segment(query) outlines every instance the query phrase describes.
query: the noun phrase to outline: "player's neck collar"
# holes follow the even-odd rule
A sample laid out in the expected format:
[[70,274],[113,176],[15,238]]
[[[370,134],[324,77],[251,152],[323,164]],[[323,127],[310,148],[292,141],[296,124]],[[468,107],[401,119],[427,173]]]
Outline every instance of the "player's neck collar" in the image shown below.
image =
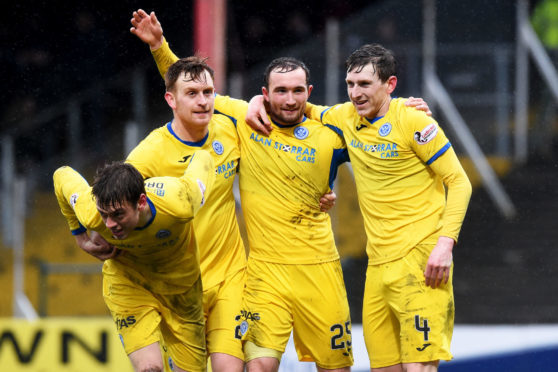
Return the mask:
[[140,227],[136,227],[135,230],[142,230],[148,227],[152,223],[154,219],[156,214],[156,210],[154,205],[152,201],[147,197],[146,201],[149,207],[150,213],[151,211],[151,216],[148,221],[144,225]]
[[172,135],[180,142],[189,146],[200,147],[204,145],[208,138],[209,134],[209,128],[206,134],[202,140],[196,142],[188,141],[182,139],[176,134],[172,128],[172,121],[171,121],[167,123],[167,128]]
[[270,118],[270,119],[277,127],[282,128],[290,128],[298,125],[302,123],[307,120],[307,117],[304,115],[301,121],[297,123],[288,125],[281,124]]
[[[365,117],[365,118],[370,124],[374,124],[377,121],[383,118],[384,118],[387,113],[387,112],[383,115],[372,118],[369,118]],[[388,105],[388,112],[389,110],[389,106],[390,106],[393,99],[397,98],[395,95],[394,97],[390,97],[390,99]]]
[[367,118],[365,116],[365,118],[370,124],[374,124],[377,121],[383,118],[386,115],[383,115],[378,117],[372,118],[373,119]]

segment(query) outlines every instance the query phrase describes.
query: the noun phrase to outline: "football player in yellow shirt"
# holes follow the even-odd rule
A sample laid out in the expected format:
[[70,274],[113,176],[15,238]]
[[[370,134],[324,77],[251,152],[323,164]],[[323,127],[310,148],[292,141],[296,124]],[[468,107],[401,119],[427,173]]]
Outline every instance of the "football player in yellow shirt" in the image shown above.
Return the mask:
[[[276,370],[293,327],[296,347],[301,360],[316,362],[319,370],[349,370],[352,360],[349,311],[339,258],[334,242],[328,215],[320,211],[319,198],[330,189],[338,163],[344,160],[345,146],[339,134],[303,117],[304,104],[312,88],[308,83],[308,69],[297,60],[279,59],[268,67],[268,88],[277,112],[277,137],[268,143],[262,143],[243,121],[248,105],[243,101],[217,96],[215,107],[233,117],[237,123],[243,158],[240,185],[243,208],[246,217],[250,249],[246,294],[250,294],[239,317],[242,322],[240,331],[243,335],[249,322],[251,330],[246,334],[247,346],[245,350],[248,369]],[[132,32],[150,45],[160,71],[164,76],[167,66],[177,60],[162,37],[162,30],[153,13],[149,16],[140,10],[134,13]],[[261,159],[278,158],[264,167],[258,166]],[[299,284],[310,281],[315,283],[306,287]],[[266,190],[273,190],[271,198]],[[159,42],[154,49],[152,42]]]
[[132,165],[121,162],[113,163],[99,169],[92,188],[79,173],[67,166],[57,169],[53,176],[55,193],[62,212],[78,242],[86,230],[95,231],[120,253],[103,262],[103,296],[115,322],[121,341],[136,371],[163,371],[164,365],[159,343],[164,341],[169,357],[165,362],[173,366],[175,371],[206,371],[206,354],[202,305],[202,289],[198,250],[192,224],[192,220],[204,202],[214,182],[213,161],[208,152],[201,150],[193,155],[182,178],[160,177],[144,180],[142,176]]
[[[352,53],[347,62],[346,84],[350,102],[330,107],[307,105],[306,115],[341,129],[347,143],[356,181],[360,206],[364,219],[368,241],[366,250],[369,257],[363,307],[363,328],[372,371],[436,371],[440,360],[451,360],[450,346],[453,329],[454,309],[452,278],[452,251],[457,240],[471,194],[471,185],[449,141],[436,121],[421,112],[405,106],[405,100],[391,96],[397,84],[396,61],[391,51],[377,44],[367,44]],[[255,128],[266,124],[265,115],[256,115],[259,109],[255,105],[250,121]]]
[[[203,287],[203,311],[206,324],[206,343],[213,371],[242,371],[244,367],[244,358],[241,341],[236,337],[238,324],[235,319],[240,309],[245,280],[246,256],[236,217],[233,183],[238,168],[240,153],[237,133],[233,123],[228,116],[213,114],[214,96],[213,71],[202,58],[191,57],[176,62],[170,68],[165,80],[166,89],[165,98],[173,111],[172,121],[152,131],[129,155],[126,161],[134,165],[145,178],[159,176],[179,176],[186,168],[190,158],[199,148],[208,151],[212,156],[215,166],[216,179],[213,191],[193,223],[200,254],[200,262]],[[91,239],[84,233],[80,246],[87,252],[104,260],[114,253],[95,235]]]
[[206,331],[207,345],[213,371],[242,371],[244,358],[240,340],[235,337],[237,324],[235,317],[240,307],[245,280],[246,255],[236,217],[233,183],[239,166],[240,153],[237,134],[233,121],[225,115],[213,114],[214,97],[213,72],[203,59],[196,57],[189,57],[172,64],[165,76],[166,92],[165,97],[174,114],[171,122],[152,131],[126,158],[146,177],[161,175],[173,176],[183,171],[189,157],[198,149],[206,149],[214,158],[216,178],[214,189],[206,204],[194,221],[194,228],[200,251],[200,260],[204,293],[204,312],[206,320]]
[[[292,330],[300,361],[315,361],[319,371],[348,371],[352,363],[350,316],[338,253],[333,238],[329,216],[320,210],[319,198],[330,189],[339,163],[345,160],[345,145],[338,132],[304,117],[304,107],[312,88],[306,66],[296,59],[282,58],[273,61],[266,70],[267,81],[264,89],[272,108],[271,116],[276,127],[275,136],[265,140],[247,127],[243,120],[248,106],[247,102],[220,96],[216,97],[216,109],[236,119],[241,146],[241,158],[240,187],[243,210],[246,218],[250,250],[243,310],[239,315],[241,333],[245,342],[245,352],[248,370],[275,371]],[[165,42],[160,42],[153,52],[161,74],[165,73],[165,66],[176,59]],[[138,10],[134,34],[143,20],[160,28],[153,15],[141,17]]]

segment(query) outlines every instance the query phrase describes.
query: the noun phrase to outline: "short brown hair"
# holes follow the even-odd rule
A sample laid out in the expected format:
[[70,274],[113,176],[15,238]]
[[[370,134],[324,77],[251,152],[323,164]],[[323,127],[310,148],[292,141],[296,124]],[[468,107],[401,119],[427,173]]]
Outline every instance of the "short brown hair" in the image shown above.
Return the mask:
[[264,75],[264,86],[269,89],[269,79],[271,72],[275,72],[284,73],[290,72],[300,68],[305,72],[306,78],[306,84],[308,87],[310,80],[310,72],[307,66],[301,61],[295,58],[289,57],[281,57],[273,60],[266,68]]
[[391,50],[385,48],[379,44],[365,44],[353,52],[346,61],[346,71],[349,72],[356,70],[356,72],[360,72],[367,64],[372,64],[382,82],[386,82],[390,76],[397,76],[397,62],[393,53]]
[[212,79],[214,79],[214,70],[206,63],[207,59],[199,56],[191,56],[180,59],[170,66],[165,75],[165,85],[167,91],[171,91],[179,76],[184,72],[185,75],[189,75],[191,81],[203,81],[204,77],[204,71],[208,72]]
[[141,195],[146,193],[143,178],[137,169],[131,164],[121,161],[117,161],[98,168],[95,177],[92,189],[92,193],[96,200],[98,206],[105,209],[122,205],[126,202],[134,205],[138,202]]

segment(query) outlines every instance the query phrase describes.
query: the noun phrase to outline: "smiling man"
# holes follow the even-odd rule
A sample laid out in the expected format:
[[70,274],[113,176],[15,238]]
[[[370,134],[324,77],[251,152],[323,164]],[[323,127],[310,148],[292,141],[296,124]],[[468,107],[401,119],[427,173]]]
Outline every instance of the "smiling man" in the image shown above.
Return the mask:
[[[454,310],[452,279],[452,251],[458,237],[471,194],[471,185],[449,141],[436,121],[429,117],[427,105],[420,100],[391,97],[397,85],[396,61],[392,52],[378,44],[367,44],[353,52],[347,60],[346,85],[350,101],[330,107],[307,104],[306,115],[341,130],[346,141],[354,173],[360,206],[365,225],[369,261],[366,278],[363,311],[363,328],[372,372],[436,371],[440,360],[451,360],[450,345],[453,328]],[[246,120],[251,127],[267,134],[273,129],[261,107],[261,97],[254,97]]]
[[[175,371],[205,371],[206,355],[199,256],[192,221],[203,203],[214,182],[213,160],[208,152],[200,150],[192,156],[182,177],[161,177],[144,180],[140,173],[130,164],[118,162],[99,168],[92,188],[79,173],[69,167],[60,167],[53,175],[55,192],[60,208],[77,240],[88,230],[97,232],[112,246],[119,250],[120,254],[103,262],[103,294],[105,302],[113,317],[124,348],[130,359],[135,371],[153,371],[162,372],[166,363],[173,365]],[[160,350],[160,341],[164,344],[170,359],[164,362]]]
[[[247,102],[219,95],[215,99],[216,113],[223,113],[235,122],[240,144],[242,162],[239,180],[242,208],[245,219],[250,249],[242,309],[237,315],[238,325],[238,337],[243,339],[247,371],[276,371],[292,331],[300,361],[314,361],[319,371],[348,371],[353,362],[350,315],[340,262],[333,235],[329,215],[321,210],[320,198],[332,188],[338,165],[347,160],[346,147],[340,133],[304,116],[307,100],[312,90],[309,80],[309,72],[304,63],[293,58],[279,58],[272,61],[266,68],[262,90],[275,131],[269,138],[262,138],[244,122],[248,106]],[[165,42],[153,53],[160,72],[165,73],[168,64],[177,59]]]
[[306,117],[303,113],[312,90],[309,71],[305,64],[294,58],[284,57],[273,60],[265,70],[262,91],[274,129],[270,137],[262,137],[244,122],[248,106],[247,102],[221,96],[216,99],[216,109],[236,118],[242,157],[240,184],[241,201],[246,222],[250,251],[242,311],[240,315],[248,371],[276,371],[292,331],[299,360],[316,362],[318,371],[348,371],[353,362],[350,314],[339,256],[334,240],[329,214],[320,211],[319,198],[332,188],[338,165],[347,160],[345,144],[338,132]]
[[[302,62],[291,58],[281,58],[272,61],[266,70],[263,90],[270,107],[270,116],[277,128],[274,138],[263,138],[249,128],[244,121],[249,103],[218,95],[215,98],[216,117],[223,113],[235,122],[240,143],[242,162],[240,176],[240,189],[243,211],[246,221],[250,250],[245,294],[242,309],[235,314],[238,321],[237,336],[246,340],[244,348],[248,371],[276,371],[292,330],[300,360],[316,362],[319,371],[330,370],[348,371],[352,365],[351,330],[350,316],[339,257],[332,234],[330,218],[321,202],[327,203],[323,196],[331,189],[338,164],[346,159],[346,149],[340,134],[304,116],[305,103],[313,87],[309,83],[309,71]],[[161,74],[167,77],[169,67],[178,59],[170,50],[162,35],[162,29],[154,13],[148,14],[138,9],[132,20],[132,32],[149,45]],[[222,363],[220,371],[234,371],[237,367]],[[224,323],[229,317],[229,312],[222,312],[220,318]],[[212,368],[216,371],[213,357]]]
[[207,349],[211,359],[212,370],[216,372],[226,371],[239,372],[244,368],[244,357],[240,340],[235,337],[237,324],[234,318],[240,309],[245,277],[246,255],[237,221],[233,185],[239,167],[240,149],[235,125],[231,118],[220,114],[214,114],[214,104],[215,96],[212,70],[203,58],[193,56],[174,61],[165,71],[165,98],[173,113],[172,121],[154,130],[131,151],[126,161],[134,165],[144,177],[167,176],[177,176],[183,173],[189,158],[199,149],[207,150],[214,159],[216,180],[214,188],[204,207],[193,222],[200,251],[200,262],[204,293],[203,305],[206,328]]
[[451,360],[450,346],[453,328],[454,310],[452,279],[452,251],[458,237],[471,194],[471,185],[448,139],[436,121],[422,112],[405,106],[405,99],[391,97],[397,85],[396,60],[391,51],[377,44],[367,44],[353,52],[346,61],[346,84],[350,102],[329,107],[308,105],[307,115],[342,130],[353,166],[359,201],[368,240],[366,249],[369,259],[366,279],[363,310],[363,328],[372,371],[394,372],[407,371],[436,371],[440,360]]

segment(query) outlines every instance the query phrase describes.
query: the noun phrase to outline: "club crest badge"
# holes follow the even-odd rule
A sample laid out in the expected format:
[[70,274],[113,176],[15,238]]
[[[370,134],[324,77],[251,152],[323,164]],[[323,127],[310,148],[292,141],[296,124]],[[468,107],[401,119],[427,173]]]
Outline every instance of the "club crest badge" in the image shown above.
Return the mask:
[[222,155],[224,151],[224,147],[222,143],[220,141],[216,140],[214,141],[213,141],[212,145],[214,152],[218,155]]
[[249,327],[248,323],[245,319],[241,324],[240,327],[240,331],[241,335],[247,334],[246,333]]
[[308,137],[309,133],[308,129],[302,126],[298,126],[298,127],[294,129],[294,137],[300,140],[306,139]]
[[384,123],[380,128],[378,132],[381,137],[385,137],[386,136],[390,133],[392,129],[392,125],[389,123]]

